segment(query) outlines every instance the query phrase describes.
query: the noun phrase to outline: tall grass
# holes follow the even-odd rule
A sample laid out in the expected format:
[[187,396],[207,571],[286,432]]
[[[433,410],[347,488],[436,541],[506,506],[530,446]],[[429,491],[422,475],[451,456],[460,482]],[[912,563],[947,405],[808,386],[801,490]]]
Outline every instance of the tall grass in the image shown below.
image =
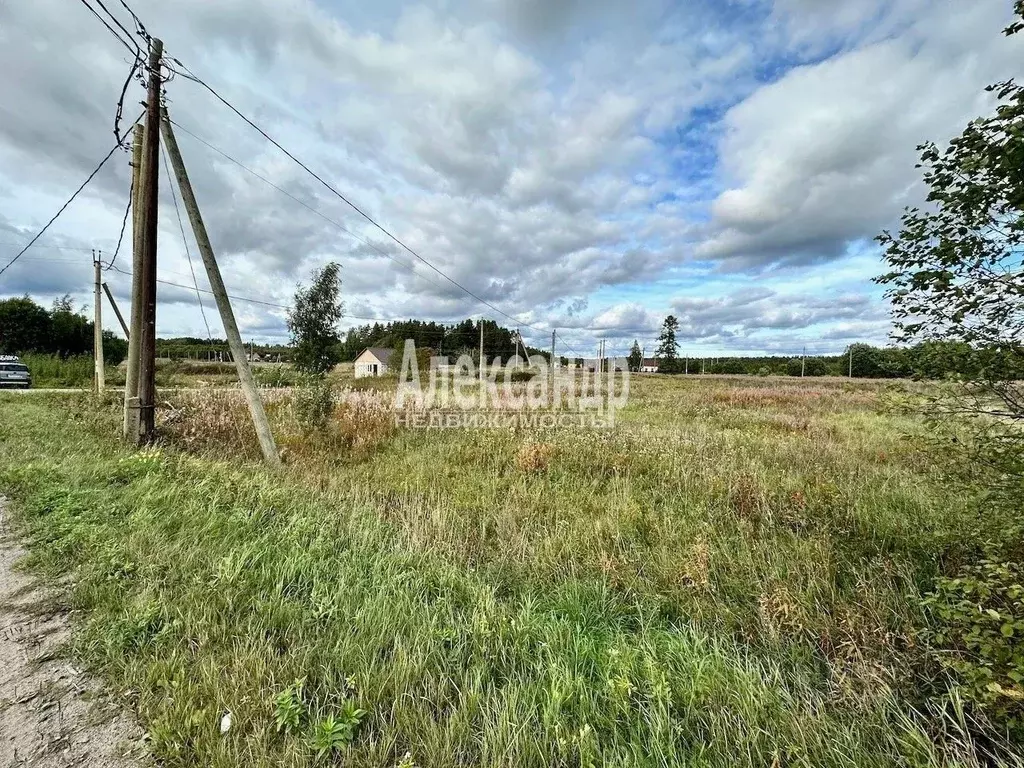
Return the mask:
[[[926,715],[915,629],[921,620],[918,598],[946,558],[972,551],[996,522],[976,519],[967,489],[940,487],[918,447],[915,422],[879,413],[877,389],[824,382],[782,386],[773,381],[693,382],[647,378],[635,385],[632,402],[614,431],[382,431],[367,451],[343,441],[299,444],[283,477],[227,454],[247,441],[188,439],[172,424],[165,428],[196,456],[170,447],[129,455],[112,439],[118,415],[71,409],[56,414],[46,402],[0,399],[0,488],[15,496],[37,568],[53,573],[75,572],[70,600],[83,618],[75,649],[120,688],[131,692],[157,756],[169,765],[294,766],[341,762],[350,766],[667,766],[858,766],[978,764],[978,748],[957,719]],[[364,392],[364,411],[335,412],[335,434],[366,435],[386,411],[384,394]],[[280,438],[300,440],[286,393],[275,393],[267,406]],[[183,422],[240,412],[237,399],[176,406]],[[234,724],[223,736],[218,724],[227,710]],[[325,732],[337,737],[323,752]]]
[[[35,387],[89,387],[93,385],[94,371],[94,361],[91,355],[72,356],[65,358],[55,355],[31,353],[23,355],[21,359],[29,369]],[[118,373],[116,368],[108,366],[105,370],[105,377],[112,382],[118,379]]]

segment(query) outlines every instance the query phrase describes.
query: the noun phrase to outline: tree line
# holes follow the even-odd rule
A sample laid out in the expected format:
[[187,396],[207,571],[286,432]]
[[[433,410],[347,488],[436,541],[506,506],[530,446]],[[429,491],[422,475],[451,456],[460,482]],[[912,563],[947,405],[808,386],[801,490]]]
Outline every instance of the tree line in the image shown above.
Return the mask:
[[[86,307],[75,308],[69,295],[57,298],[48,310],[27,296],[0,300],[0,354],[17,355],[32,353],[50,354],[65,358],[83,355],[92,355],[94,350],[94,323],[85,314]],[[127,356],[128,343],[109,331],[103,331],[103,348],[105,360],[110,364],[117,365]]]
[[[929,338],[909,346],[877,347],[862,343],[852,344],[839,356],[772,356],[693,358],[680,357],[677,339],[678,320],[670,314],[664,322],[655,355],[658,362],[658,374],[728,374],[814,376],[851,376],[859,378],[906,378],[939,379],[956,378],[970,381],[995,378],[1012,381],[1024,379],[1024,363],[1018,349],[1004,344],[981,344],[974,340]],[[627,359],[630,370],[639,371],[644,359],[638,341],[634,341],[630,355]]]

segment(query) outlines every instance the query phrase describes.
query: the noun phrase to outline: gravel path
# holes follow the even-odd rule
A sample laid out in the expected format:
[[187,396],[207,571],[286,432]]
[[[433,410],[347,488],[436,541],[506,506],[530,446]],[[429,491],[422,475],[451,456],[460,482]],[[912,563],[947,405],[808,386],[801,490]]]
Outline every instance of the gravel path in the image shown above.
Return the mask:
[[14,569],[14,564],[24,552],[9,526],[5,511],[5,499],[0,495],[0,768],[87,766],[91,768],[121,768],[147,765],[143,733],[118,704],[105,695],[98,683],[73,666],[61,650],[69,635],[68,617],[55,606],[50,594],[29,576]]

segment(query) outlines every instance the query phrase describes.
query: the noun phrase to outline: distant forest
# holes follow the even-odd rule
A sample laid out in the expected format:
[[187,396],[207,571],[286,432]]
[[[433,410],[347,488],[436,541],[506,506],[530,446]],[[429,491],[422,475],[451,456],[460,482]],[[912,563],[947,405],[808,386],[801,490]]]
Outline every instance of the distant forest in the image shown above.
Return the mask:
[[[1002,369],[1019,365],[1019,355],[975,347],[961,342],[927,342],[911,347],[876,347],[865,344],[852,344],[842,355],[797,357],[786,356],[678,358],[674,368],[659,371],[674,374],[725,374],[815,376],[846,376],[851,374],[858,378],[946,378],[954,375],[974,380],[994,371],[1010,379],[1024,378],[1024,371]],[[81,309],[75,310],[68,296],[57,300],[49,310],[26,297],[0,300],[0,354],[16,355],[37,352],[67,357],[92,354],[93,325]],[[434,355],[456,358],[466,353],[476,361],[479,351],[481,321],[469,319],[453,324],[411,320],[368,324],[350,329],[340,341],[340,358],[352,362],[366,347],[402,348],[406,339],[412,339],[418,348],[430,349]],[[157,339],[157,355],[164,359],[218,359],[228,352],[227,340],[180,337]],[[483,319],[484,354],[490,359],[501,357],[504,361],[516,354],[516,331]],[[246,345],[260,359],[290,363],[292,349],[287,345],[253,344]],[[127,353],[127,342],[108,331],[103,334],[106,362],[117,365]],[[557,350],[561,365],[584,365],[582,358],[564,356],[565,349]],[[548,356],[549,351],[528,346],[527,354]]]

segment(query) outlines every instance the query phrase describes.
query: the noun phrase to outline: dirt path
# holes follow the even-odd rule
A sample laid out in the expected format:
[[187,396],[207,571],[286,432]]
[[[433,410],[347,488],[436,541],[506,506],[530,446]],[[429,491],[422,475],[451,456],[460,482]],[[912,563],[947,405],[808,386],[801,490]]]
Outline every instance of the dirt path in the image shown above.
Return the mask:
[[87,766],[91,768],[120,768],[146,765],[143,733],[118,705],[103,694],[99,685],[71,663],[60,651],[69,634],[67,616],[54,606],[49,594],[29,576],[12,568],[23,552],[7,523],[4,498],[0,495],[0,768]]

